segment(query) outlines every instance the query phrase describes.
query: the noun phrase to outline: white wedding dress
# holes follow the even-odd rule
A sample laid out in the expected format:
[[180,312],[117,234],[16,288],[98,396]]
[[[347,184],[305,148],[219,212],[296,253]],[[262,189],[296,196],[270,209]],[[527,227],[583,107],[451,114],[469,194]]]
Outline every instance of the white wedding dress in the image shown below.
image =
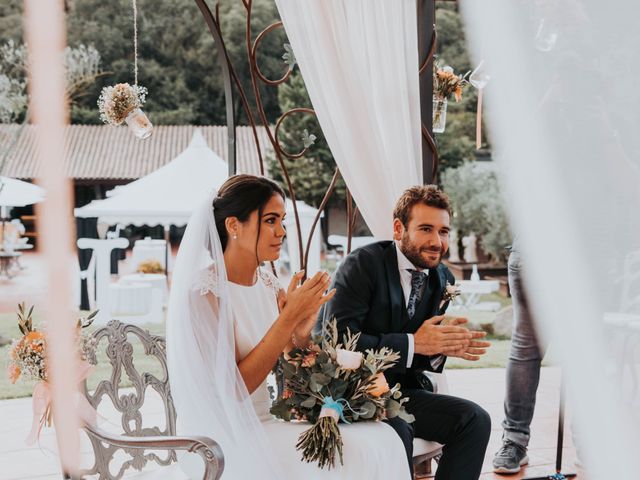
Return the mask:
[[[299,435],[312,425],[305,422],[287,422],[274,418],[269,412],[271,400],[266,381],[251,394],[252,403],[261,422],[265,429],[268,441],[284,472],[292,478],[300,478],[306,480],[319,480],[332,479],[355,480],[361,479],[372,480],[409,479],[410,475],[405,450],[399,437],[390,426],[382,422],[362,422],[339,425],[344,445],[343,449],[344,465],[336,457],[336,466],[330,470],[319,468],[316,463],[307,463],[301,459],[301,452],[295,448]],[[247,355],[261,340],[279,314],[276,299],[276,292],[279,287],[274,276],[261,269],[256,283],[250,287],[229,283],[229,291],[233,314],[236,348],[241,358]],[[222,478],[234,478],[231,472],[234,466],[227,465],[230,475]],[[251,455],[248,451],[246,460],[250,461]]]
[[[340,424],[344,445],[344,464],[330,470],[321,470],[317,465],[304,462],[295,447],[300,433],[311,426],[307,423],[290,423],[274,419],[269,412],[271,401],[266,381],[249,396],[237,366],[237,358],[245,356],[258,344],[278,316],[277,297],[279,286],[276,277],[262,269],[255,284],[247,287],[231,283],[226,277],[226,265],[212,207],[216,192],[212,191],[210,195],[193,214],[185,231],[174,267],[167,319],[167,359],[170,385],[177,417],[177,435],[206,436],[218,443],[224,455],[223,480],[243,480],[247,479],[278,480],[292,477],[307,480],[410,479],[409,468],[402,442],[391,426],[380,422],[364,422],[351,425]],[[201,457],[193,453],[177,452],[179,466],[190,479],[203,479],[204,465]]]

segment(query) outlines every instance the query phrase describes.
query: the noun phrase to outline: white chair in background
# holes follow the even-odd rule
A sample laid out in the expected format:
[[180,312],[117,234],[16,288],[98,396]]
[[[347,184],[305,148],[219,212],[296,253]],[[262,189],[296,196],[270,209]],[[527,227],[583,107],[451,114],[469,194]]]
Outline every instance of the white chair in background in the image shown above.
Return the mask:
[[89,303],[89,309],[93,311],[96,307],[95,284],[95,256],[91,250],[91,255],[89,263],[86,269],[82,270],[78,270],[78,281],[74,282],[76,286],[75,290],[76,292],[76,305],[79,307],[81,303],[82,280],[87,280],[87,288]]

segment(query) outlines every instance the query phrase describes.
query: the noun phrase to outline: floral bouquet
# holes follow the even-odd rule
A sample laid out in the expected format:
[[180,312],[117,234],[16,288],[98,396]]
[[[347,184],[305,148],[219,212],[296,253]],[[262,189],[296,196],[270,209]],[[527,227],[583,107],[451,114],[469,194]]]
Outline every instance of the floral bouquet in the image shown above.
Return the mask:
[[406,412],[403,405],[408,399],[402,398],[399,383],[390,389],[383,372],[393,366],[400,358],[399,354],[385,347],[378,350],[367,350],[365,354],[355,351],[360,333],[353,335],[349,332],[343,338],[343,343],[339,343],[336,321],[332,320],[323,335],[314,337],[308,348],[295,349],[279,359],[284,378],[284,390],[272,405],[271,414],[288,422],[293,419],[306,421],[315,424],[299,436],[296,448],[301,451],[303,460],[310,462],[316,461],[320,468],[335,466],[336,450],[343,465],[343,447],[338,421],[349,423],[365,420],[377,421],[398,416],[412,423],[415,418]]
[[[47,339],[45,334],[34,327],[32,317],[34,307],[27,309],[23,302],[18,305],[18,326],[23,336],[18,340],[14,341],[9,352],[10,359],[7,369],[9,379],[13,385],[21,378],[38,381],[33,391],[34,415],[32,429],[26,442],[32,445],[39,437],[40,431],[44,425],[51,426],[51,396],[48,382],[49,378],[47,364]],[[81,362],[81,368],[78,374],[78,382],[87,377],[97,363],[96,354],[97,347],[95,338],[81,331],[92,323],[98,311],[94,311],[88,317],[78,319],[76,324],[77,332],[77,349]],[[81,416],[88,421],[94,420],[95,412],[85,401],[81,406]]]
[[151,135],[152,129],[152,125],[140,107],[145,103],[147,92],[147,88],[136,85],[131,86],[127,83],[121,83],[114,86],[104,87],[98,100],[98,105],[100,113],[100,117],[103,122],[113,125],[120,125],[124,122],[126,122],[135,135],[141,138],[146,138]]
[[145,274],[159,274],[164,273],[164,269],[161,263],[157,260],[150,259],[140,262],[137,267],[137,272]]

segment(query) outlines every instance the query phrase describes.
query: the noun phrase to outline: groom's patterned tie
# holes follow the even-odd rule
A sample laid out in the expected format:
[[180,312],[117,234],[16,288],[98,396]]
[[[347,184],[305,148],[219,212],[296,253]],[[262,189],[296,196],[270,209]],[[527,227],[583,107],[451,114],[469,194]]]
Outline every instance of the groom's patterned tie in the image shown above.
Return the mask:
[[411,269],[408,269],[412,276],[411,281],[411,291],[409,297],[407,308],[407,311],[410,319],[412,319],[415,313],[418,304],[422,296],[424,286],[427,279],[426,273],[423,271],[419,271]]

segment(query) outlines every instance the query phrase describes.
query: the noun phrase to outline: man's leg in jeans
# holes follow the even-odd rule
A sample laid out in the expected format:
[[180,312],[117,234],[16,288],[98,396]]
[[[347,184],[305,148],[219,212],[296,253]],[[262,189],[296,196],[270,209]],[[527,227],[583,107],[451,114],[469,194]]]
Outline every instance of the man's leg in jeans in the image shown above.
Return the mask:
[[530,425],[534,412],[542,355],[524,291],[521,274],[521,262],[519,253],[513,250],[509,258],[509,283],[513,301],[514,321],[510,355],[506,371],[506,393],[504,405],[505,418],[502,424],[504,429],[503,439],[511,441],[525,448],[529,445]]

